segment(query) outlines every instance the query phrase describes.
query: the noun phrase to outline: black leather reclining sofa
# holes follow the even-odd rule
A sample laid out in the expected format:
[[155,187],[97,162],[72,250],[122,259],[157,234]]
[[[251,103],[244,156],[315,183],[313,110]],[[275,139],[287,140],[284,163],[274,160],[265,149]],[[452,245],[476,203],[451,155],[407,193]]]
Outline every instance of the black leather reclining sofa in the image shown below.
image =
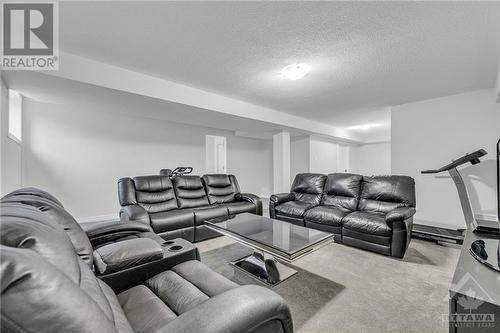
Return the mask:
[[336,173],[327,175],[308,173],[303,173],[296,176],[289,193],[275,194],[271,196],[269,209],[271,217],[299,225],[334,233],[336,241],[399,258],[403,257],[411,239],[411,233],[415,211],[415,184],[413,178],[406,176],[376,176],[368,177],[354,174]]
[[122,222],[141,222],[151,226],[154,231],[166,240],[180,237],[190,241],[199,241],[220,235],[203,225],[206,219],[238,214],[246,212],[262,215],[262,202],[258,196],[248,193],[241,193],[239,185],[234,175],[218,174],[211,174],[200,177],[191,175],[177,176],[171,179],[167,176],[162,175],[142,176],[131,178],[123,178],[118,181],[118,190],[119,202],[122,207],[120,211],[120,218]]
[[287,333],[293,331],[289,308],[280,296],[266,288],[252,285],[240,286],[213,271],[199,261],[198,251],[192,244],[182,239],[166,241],[154,233],[148,225],[140,223],[138,227],[117,222],[99,227],[94,223],[87,234],[55,197],[41,190],[29,188],[10,193],[0,201],[0,273],[2,303],[0,325],[2,332],[22,333],[27,332],[53,333],[58,332],[87,333],[161,333],[278,332]]

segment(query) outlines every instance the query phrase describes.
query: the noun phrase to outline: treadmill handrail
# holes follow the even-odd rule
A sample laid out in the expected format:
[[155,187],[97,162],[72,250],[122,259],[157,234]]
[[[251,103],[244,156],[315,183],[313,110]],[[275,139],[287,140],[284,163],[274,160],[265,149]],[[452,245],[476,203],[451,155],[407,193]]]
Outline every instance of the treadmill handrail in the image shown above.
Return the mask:
[[484,149],[480,149],[472,153],[468,154],[467,154],[452,162],[436,170],[424,170],[420,172],[423,174],[433,174],[438,173],[452,169],[469,162],[475,164],[479,162],[479,158],[487,154],[487,153]]

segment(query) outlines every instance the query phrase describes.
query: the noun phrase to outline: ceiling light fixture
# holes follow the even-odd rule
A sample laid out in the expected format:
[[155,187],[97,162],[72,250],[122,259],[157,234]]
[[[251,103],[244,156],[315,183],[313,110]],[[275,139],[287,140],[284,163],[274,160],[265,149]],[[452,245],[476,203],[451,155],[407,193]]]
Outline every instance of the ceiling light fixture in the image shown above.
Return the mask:
[[311,71],[311,66],[307,64],[301,63],[303,64],[292,64],[285,67],[281,70],[281,76],[286,79],[291,80],[297,80],[302,78]]
[[353,126],[349,127],[349,129],[354,130],[366,131],[373,128],[383,126],[380,124],[365,124],[361,125]]

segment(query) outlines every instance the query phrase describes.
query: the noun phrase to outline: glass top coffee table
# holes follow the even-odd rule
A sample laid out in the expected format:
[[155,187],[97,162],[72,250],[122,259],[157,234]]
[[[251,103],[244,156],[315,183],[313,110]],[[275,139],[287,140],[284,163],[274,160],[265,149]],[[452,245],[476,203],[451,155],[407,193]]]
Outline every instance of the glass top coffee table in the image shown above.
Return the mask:
[[206,225],[211,229],[236,240],[254,249],[254,254],[231,263],[236,266],[256,276],[268,284],[274,285],[288,278],[297,272],[293,269],[280,263],[276,259],[290,263],[324,245],[333,241],[333,234],[261,216],[247,213],[237,215],[206,220]]

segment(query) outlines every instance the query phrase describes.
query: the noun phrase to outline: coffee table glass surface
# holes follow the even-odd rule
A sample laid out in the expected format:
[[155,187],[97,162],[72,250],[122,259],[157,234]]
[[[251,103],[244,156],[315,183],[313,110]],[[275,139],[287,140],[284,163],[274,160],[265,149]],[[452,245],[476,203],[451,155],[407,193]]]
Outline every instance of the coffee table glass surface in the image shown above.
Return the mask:
[[282,221],[248,213],[244,213],[233,216],[210,219],[205,221],[210,228],[235,239],[250,246],[271,254],[280,259],[290,262],[320,246],[325,244],[333,240],[333,234],[297,225]]

